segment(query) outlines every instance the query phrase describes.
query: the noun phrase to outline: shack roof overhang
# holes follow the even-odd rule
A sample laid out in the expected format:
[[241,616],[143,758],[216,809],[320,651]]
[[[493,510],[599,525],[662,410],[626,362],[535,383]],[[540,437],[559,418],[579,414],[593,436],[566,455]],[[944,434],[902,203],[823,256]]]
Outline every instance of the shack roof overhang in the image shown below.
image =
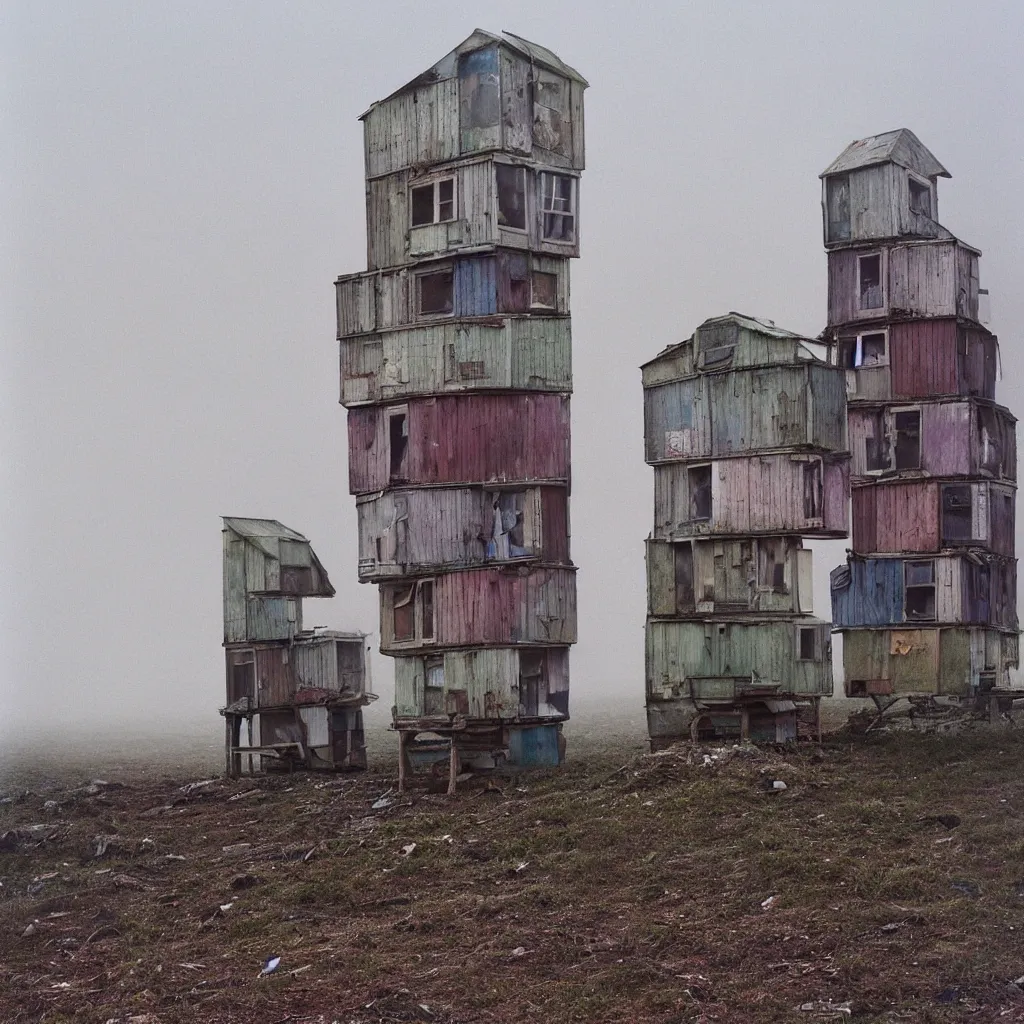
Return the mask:
[[950,178],[952,176],[935,157],[909,129],[902,128],[854,141],[844,149],[840,156],[821,173],[820,178],[890,162],[914,171],[927,178],[942,177]]
[[[823,342],[821,338],[814,339],[778,327],[771,321],[761,319],[733,311],[721,316],[709,318],[699,325],[694,334],[703,328],[730,323],[734,323],[741,328],[750,330],[782,340],[791,340],[811,345],[818,349]],[[652,365],[693,341],[694,335],[668,346],[651,359],[640,365],[640,370]],[[809,349],[807,354],[809,361],[820,360],[814,351]]]
[[360,116],[358,120],[365,120],[377,106],[409,91],[455,75],[457,68],[457,57],[497,43],[517,53],[534,64],[576,81],[586,88],[589,83],[574,69],[565,63],[549,49],[506,31],[497,34],[478,28],[452,51],[434,65],[383,99],[375,102]]
[[266,556],[277,559],[279,550],[269,541],[286,540],[306,544],[309,549],[311,564],[318,570],[322,583],[321,589],[315,594],[297,595],[295,596],[309,596],[334,597],[336,592],[323,565],[305,536],[275,520],[222,516],[224,532],[231,532],[258,549]]

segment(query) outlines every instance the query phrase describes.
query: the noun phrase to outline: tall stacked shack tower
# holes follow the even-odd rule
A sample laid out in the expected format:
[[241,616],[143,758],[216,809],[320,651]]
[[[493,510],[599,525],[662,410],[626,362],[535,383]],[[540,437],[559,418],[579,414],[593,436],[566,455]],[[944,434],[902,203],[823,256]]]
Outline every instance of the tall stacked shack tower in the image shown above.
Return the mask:
[[734,312],[703,323],[690,338],[669,348],[643,366],[646,459],[655,472],[655,522],[647,545],[648,613],[646,632],[647,716],[652,749],[683,739],[748,738],[770,742],[797,738],[798,704],[813,711],[817,724],[820,697],[832,694],[830,623],[812,616],[812,552],[802,546],[804,537],[844,537],[847,533],[848,454],[846,448],[844,375],[831,358],[829,346]]
[[[571,341],[569,311],[569,260],[579,255],[579,177],[584,165],[582,77],[548,50],[512,35],[477,31],[444,58],[364,114],[368,271],[337,280],[338,333],[341,351],[341,403],[348,408],[349,482],[358,507],[359,580],[379,584],[381,651],[395,659],[394,727],[399,731],[402,771],[441,740],[450,751],[453,776],[459,761],[559,764],[562,756],[561,723],[568,718],[569,645],[576,641],[575,571],[569,549]],[[432,734],[433,746],[418,742],[419,734]]]
[[847,376],[852,478],[852,551],[846,564],[831,573],[833,617],[842,637],[846,694],[875,697],[881,704],[904,695],[971,695],[1004,687],[1018,656],[1014,544],[1016,471],[1015,418],[995,401],[997,339],[979,320],[979,251],[958,240],[937,221],[937,180],[950,174],[909,130],[902,129],[852,143],[823,174],[824,237],[828,261],[828,337]]

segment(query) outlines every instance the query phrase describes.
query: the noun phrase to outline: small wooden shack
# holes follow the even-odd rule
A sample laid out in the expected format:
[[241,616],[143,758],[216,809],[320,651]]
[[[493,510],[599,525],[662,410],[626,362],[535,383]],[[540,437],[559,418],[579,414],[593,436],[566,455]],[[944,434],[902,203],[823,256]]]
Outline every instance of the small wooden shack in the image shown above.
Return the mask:
[[227,517],[223,520],[224,635],[226,669],[225,744],[227,774],[238,775],[244,768],[283,766],[332,769],[366,768],[361,708],[373,700],[366,634],[303,628],[303,597],[332,597],[335,591],[307,538],[274,520]]

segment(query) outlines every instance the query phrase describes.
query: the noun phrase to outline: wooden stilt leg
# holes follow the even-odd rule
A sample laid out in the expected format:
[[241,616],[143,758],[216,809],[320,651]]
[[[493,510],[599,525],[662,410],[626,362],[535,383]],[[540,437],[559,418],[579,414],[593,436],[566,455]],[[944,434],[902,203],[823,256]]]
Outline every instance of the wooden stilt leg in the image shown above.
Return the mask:
[[458,774],[459,764],[459,759],[457,745],[453,734],[451,741],[449,775],[448,795],[455,795],[456,791],[456,779]]
[[404,793],[407,765],[407,756],[406,745],[407,733],[403,731],[399,731],[398,735],[399,743],[399,760],[398,793]]
[[819,697],[814,700],[814,719],[816,739],[819,744],[822,742],[822,729],[821,706],[821,698]]
[[225,715],[225,775],[230,778],[232,775],[232,765],[233,761],[232,754],[232,715]]
[[749,709],[744,705],[741,710],[740,729],[740,736],[741,742],[746,743],[749,739],[749,726],[750,722]]

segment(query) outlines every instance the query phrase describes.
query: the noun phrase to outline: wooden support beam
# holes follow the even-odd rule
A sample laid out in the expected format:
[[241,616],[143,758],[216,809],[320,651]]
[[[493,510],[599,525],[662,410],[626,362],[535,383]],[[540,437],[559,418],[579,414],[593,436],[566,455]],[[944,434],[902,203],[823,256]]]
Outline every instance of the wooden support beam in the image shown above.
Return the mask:
[[749,742],[749,733],[750,719],[749,708],[744,704],[741,709],[740,718],[740,738],[742,743]]
[[819,745],[822,741],[822,729],[821,706],[821,697],[814,698],[814,721],[816,740]]
[[450,797],[456,794],[456,780],[459,773],[459,769],[460,765],[457,744],[453,733],[450,740],[451,745],[450,750],[449,781],[447,793]]
[[399,731],[398,735],[399,747],[399,763],[398,786],[398,793],[404,792],[407,768],[407,754],[406,747],[407,733],[404,731]]

